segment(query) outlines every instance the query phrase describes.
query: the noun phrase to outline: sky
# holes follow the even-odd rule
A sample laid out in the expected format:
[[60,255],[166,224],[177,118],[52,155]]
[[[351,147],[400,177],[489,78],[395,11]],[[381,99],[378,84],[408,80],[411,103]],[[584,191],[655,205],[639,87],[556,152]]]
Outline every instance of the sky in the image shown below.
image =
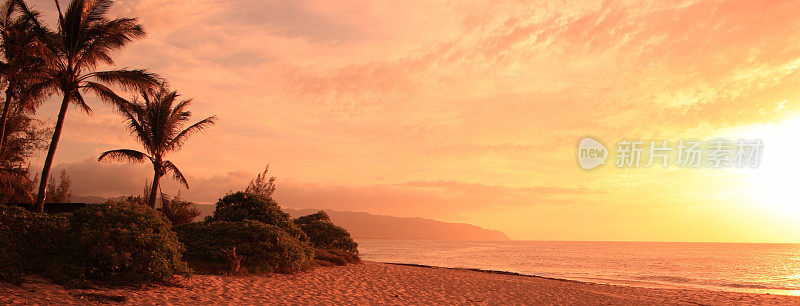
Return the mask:
[[[148,36],[129,45],[115,56],[116,67],[146,68],[161,75],[186,98],[192,98],[195,120],[217,114],[218,125],[190,139],[182,151],[168,156],[189,179],[189,191],[168,180],[162,188],[199,203],[213,203],[227,192],[240,190],[268,164],[279,185],[274,197],[284,207],[344,210],[462,222],[504,231],[513,239],[546,240],[724,241],[729,242],[800,242],[800,201],[794,192],[800,172],[796,159],[800,112],[800,3],[794,1],[369,1],[277,1],[145,0],[116,2],[110,16],[139,18]],[[150,166],[96,162],[103,150],[138,147],[124,126],[121,116],[91,97],[92,117],[71,108],[55,158],[55,170],[65,169],[73,180],[73,194],[104,196],[139,193],[153,174]],[[617,168],[612,164],[616,143],[623,139],[657,140],[708,139],[716,137],[763,139],[762,165],[754,169]],[[586,135],[598,139],[612,151],[609,163],[588,172],[577,165],[577,143]],[[39,118],[54,122],[59,101],[56,96],[38,111]],[[29,1],[52,25],[55,11],[52,1]]]

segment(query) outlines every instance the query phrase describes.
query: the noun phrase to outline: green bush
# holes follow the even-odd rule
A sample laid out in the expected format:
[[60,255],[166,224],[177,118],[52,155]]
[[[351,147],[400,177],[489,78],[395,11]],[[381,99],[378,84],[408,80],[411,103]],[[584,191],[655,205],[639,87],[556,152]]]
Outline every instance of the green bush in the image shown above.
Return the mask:
[[242,192],[229,194],[222,198],[216,203],[216,207],[214,213],[205,220],[210,222],[221,221],[235,222],[247,220],[257,221],[266,224],[276,226],[284,230],[291,235],[301,241],[308,241],[308,239],[301,229],[296,226],[289,215],[281,210],[278,204],[271,198],[257,194]]
[[340,265],[345,265],[349,263],[356,263],[360,262],[360,257],[356,254],[351,252],[333,249],[315,249],[315,253],[314,257],[317,263],[324,266]]
[[171,224],[157,211],[147,206],[122,202],[114,203],[110,202],[102,205],[90,205],[73,213],[70,219],[70,238],[73,248],[74,260],[85,268],[85,276],[89,279],[111,284],[138,284],[169,279],[175,274],[186,274],[190,271],[181,259],[182,246],[171,228]]
[[15,283],[21,282],[22,278],[29,270],[26,258],[36,251],[27,246],[26,239],[20,234],[29,233],[31,222],[30,213],[21,208],[2,206],[0,212],[0,279]]
[[306,267],[313,257],[313,250],[306,242],[300,241],[279,227],[255,221],[247,220],[235,222],[224,221],[191,223],[176,228],[180,241],[187,247],[184,256],[192,265],[205,272],[218,273],[224,271],[228,261],[225,250],[230,250],[235,246],[237,255],[244,257],[241,265],[247,272],[258,273],[268,272],[289,273],[294,272]]
[[328,249],[339,250],[349,252],[354,254],[358,254],[357,244],[352,238],[347,230],[332,223],[328,215],[322,210],[317,213],[300,217],[295,220],[295,222],[309,238],[309,240],[315,248],[322,249]]
[[62,215],[50,215],[31,212],[19,207],[0,205],[0,279],[16,283],[20,282],[25,274],[38,273],[55,275],[68,268],[67,260],[59,260],[63,255],[63,250],[66,246],[65,239],[68,227],[68,219]]
[[172,224],[173,226],[177,226],[190,223],[198,216],[201,214],[195,203],[183,200],[179,194],[171,198],[163,193],[161,196],[161,206],[157,210],[161,212]]
[[322,211],[318,211],[317,213],[299,217],[294,220],[295,223],[299,225],[300,224],[305,224],[318,221],[328,222],[332,222],[329,216],[326,212]]

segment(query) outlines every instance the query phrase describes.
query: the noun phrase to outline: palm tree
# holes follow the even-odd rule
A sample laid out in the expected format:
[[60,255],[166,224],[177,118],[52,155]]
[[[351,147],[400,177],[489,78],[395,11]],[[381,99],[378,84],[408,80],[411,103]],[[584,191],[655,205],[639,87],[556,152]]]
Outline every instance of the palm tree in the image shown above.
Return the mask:
[[[7,138],[7,126],[12,119],[9,115],[13,107],[16,113],[20,111],[33,112],[38,105],[44,92],[32,93],[27,91],[32,83],[36,82],[36,77],[42,69],[43,61],[36,55],[40,53],[35,42],[33,29],[27,17],[16,15],[15,0],[6,0],[0,7],[0,51],[3,57],[0,61],[0,76],[4,78],[5,92],[5,99],[0,117],[0,152],[4,151]],[[39,96],[30,96],[25,94],[39,94]]]
[[44,47],[43,57],[47,65],[41,72],[45,75],[41,81],[34,85],[34,89],[52,88],[63,95],[56,123],[42,171],[36,202],[36,209],[42,212],[46,197],[47,185],[54,156],[59,141],[68,107],[72,105],[90,115],[92,111],[83,98],[83,93],[92,93],[105,102],[120,105],[126,102],[108,86],[117,85],[126,90],[139,90],[150,87],[159,81],[157,76],[144,70],[123,68],[106,71],[96,71],[99,64],[113,65],[112,52],[120,49],[134,39],[144,37],[144,33],[136,18],[127,18],[107,19],[106,15],[113,1],[109,0],[72,0],[63,13],[59,1],[55,0],[58,16],[58,26],[56,31],[51,31],[45,27],[23,1],[16,0],[16,4],[30,19],[37,34],[37,38]]
[[172,177],[188,189],[188,183],[179,169],[170,160],[164,160],[166,154],[180,149],[189,136],[214,124],[216,117],[212,116],[193,124],[186,129],[182,129],[186,121],[190,120],[191,114],[188,108],[191,104],[191,100],[182,100],[176,103],[176,99],[180,96],[176,91],[170,91],[163,83],[158,89],[142,90],[140,94],[143,101],[133,100],[120,109],[124,116],[131,133],[143,147],[145,152],[128,149],[121,149],[108,151],[101,154],[98,160],[108,159],[138,163],[148,160],[153,164],[154,176],[147,204],[155,209],[156,197],[159,188],[160,177],[171,172]]

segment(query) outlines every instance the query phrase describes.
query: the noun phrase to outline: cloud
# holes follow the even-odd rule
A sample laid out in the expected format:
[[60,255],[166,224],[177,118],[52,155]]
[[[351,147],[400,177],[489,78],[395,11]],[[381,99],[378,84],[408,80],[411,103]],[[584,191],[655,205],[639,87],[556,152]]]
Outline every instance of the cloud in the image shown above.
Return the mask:
[[[281,205],[293,208],[313,208],[372,212],[404,216],[415,216],[419,214],[436,215],[440,217],[457,217],[453,212],[459,208],[482,208],[489,202],[495,207],[516,207],[521,202],[544,204],[569,203],[563,199],[563,195],[601,194],[605,191],[581,187],[534,186],[530,187],[508,187],[449,181],[417,181],[398,184],[349,185],[337,184],[319,184],[298,182],[290,179],[284,180],[278,178],[275,197]],[[116,197],[124,195],[140,195],[153,177],[149,165],[111,164],[88,159],[80,162],[60,164],[53,168],[56,173],[65,170],[73,182],[72,189],[74,195],[89,196]],[[168,194],[180,193],[186,199],[200,203],[213,203],[227,193],[243,190],[251,179],[255,177],[255,173],[239,172],[230,172],[225,174],[208,177],[187,177],[191,188],[186,190],[166,176],[161,179],[162,191]]]
[[[115,197],[126,195],[141,195],[145,187],[151,185],[153,174],[152,166],[148,164],[118,164],[103,162],[99,162],[95,159],[87,159],[79,162],[58,164],[53,169],[53,173],[57,173],[63,170],[69,175],[72,181],[72,189],[74,195],[88,196]],[[230,172],[222,175],[207,177],[201,177],[187,176],[190,186],[189,190],[182,188],[168,176],[162,177],[162,191],[169,194],[174,194],[179,191],[187,199],[204,203],[215,202],[217,198],[228,192],[243,189],[255,174],[243,172]]]
[[[184,193],[194,201],[213,202],[220,195],[244,185],[268,161],[282,182],[277,196],[291,206],[366,210],[433,217],[453,215],[461,207],[479,216],[480,206],[517,207],[545,204],[597,203],[597,207],[613,209],[622,200],[609,194],[615,191],[633,197],[688,185],[677,181],[693,174],[669,175],[600,171],[601,175],[589,175],[578,170],[573,157],[577,140],[588,135],[611,141],[623,138],[672,138],[714,136],[729,127],[775,122],[799,115],[800,19],[795,17],[800,2],[786,0],[763,2],[743,0],[653,1],[405,1],[379,2],[359,0],[319,1],[126,0],[115,3],[111,15],[139,17],[149,35],[131,44],[114,57],[120,66],[148,68],[166,77],[175,90],[194,100],[193,111],[197,119],[214,114],[221,118],[215,127],[190,139],[184,149],[169,156],[189,177],[193,189]],[[137,193],[151,175],[146,167],[96,165],[93,161],[103,150],[138,147],[111,109],[89,96],[94,118],[70,111],[55,162],[75,169],[74,185],[83,193]],[[38,116],[54,121],[58,100],[56,96],[39,110]],[[54,6],[50,0],[31,1],[53,23]],[[711,176],[702,178],[707,184],[721,179]],[[669,207],[669,201],[659,198],[660,207]],[[672,199],[680,204],[692,199]]]
[[511,193],[526,194],[534,196],[544,196],[556,194],[596,194],[604,192],[602,191],[583,187],[577,188],[546,186],[522,187],[513,187],[467,183],[455,181],[415,181],[402,184],[405,186],[423,188],[443,189],[449,194],[455,192],[467,194],[479,194],[483,193],[500,194],[507,194]]

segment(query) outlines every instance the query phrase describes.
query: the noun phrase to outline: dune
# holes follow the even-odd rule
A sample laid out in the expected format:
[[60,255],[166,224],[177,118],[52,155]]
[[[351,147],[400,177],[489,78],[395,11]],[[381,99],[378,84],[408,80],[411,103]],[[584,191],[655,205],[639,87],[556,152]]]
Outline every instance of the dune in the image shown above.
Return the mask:
[[196,275],[188,279],[181,279],[173,285],[161,285],[136,288],[67,289],[40,279],[32,279],[20,286],[0,282],[0,304],[76,304],[99,303],[162,304],[209,304],[213,303],[242,304],[470,304],[677,304],[799,304],[800,297],[792,296],[714,291],[698,289],[661,289],[588,283],[528,276],[482,272],[478,271],[366,262],[362,264],[334,267],[320,267],[313,270],[291,275],[247,276]]

